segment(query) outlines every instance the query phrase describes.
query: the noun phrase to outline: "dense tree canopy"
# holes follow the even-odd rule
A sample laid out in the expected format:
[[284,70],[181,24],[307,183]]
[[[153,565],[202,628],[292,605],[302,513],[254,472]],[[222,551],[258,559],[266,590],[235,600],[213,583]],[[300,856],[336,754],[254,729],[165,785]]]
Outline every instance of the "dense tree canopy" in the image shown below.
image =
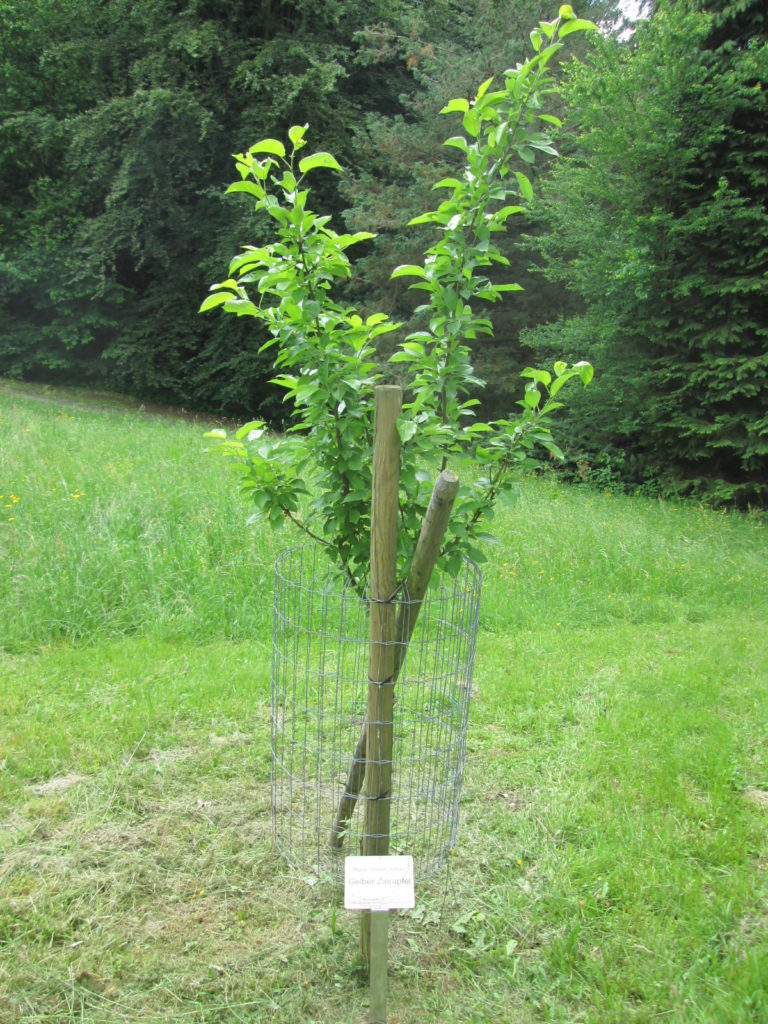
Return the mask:
[[243,411],[258,403],[263,387],[257,354],[259,339],[244,329],[220,328],[197,319],[195,309],[219,255],[231,247],[232,201],[221,198],[232,152],[265,131],[279,131],[294,121],[312,119],[314,135],[346,159],[354,153],[347,124],[360,120],[366,103],[386,111],[398,107],[398,92],[408,86],[408,68],[394,60],[372,82],[358,56],[357,34],[370,20],[397,9],[397,3],[303,0],[294,3],[149,0],[22,0],[3,2],[0,28],[0,188],[7,199],[0,214],[5,254],[0,269],[0,372],[108,382],[114,386],[198,407]]
[[600,370],[590,406],[582,404],[573,414],[574,456],[597,466],[606,480],[611,473],[633,482],[651,481],[679,491],[706,494],[718,501],[763,503],[768,495],[768,221],[768,141],[766,17],[762,3],[713,4],[705,14],[696,3],[658,4],[654,17],[640,29],[632,49],[599,39],[588,62],[571,67],[566,85],[577,138],[568,141],[569,155],[549,176],[540,212],[544,228],[536,242],[546,277],[580,298],[581,308],[526,336],[539,352],[550,348],[589,354]]

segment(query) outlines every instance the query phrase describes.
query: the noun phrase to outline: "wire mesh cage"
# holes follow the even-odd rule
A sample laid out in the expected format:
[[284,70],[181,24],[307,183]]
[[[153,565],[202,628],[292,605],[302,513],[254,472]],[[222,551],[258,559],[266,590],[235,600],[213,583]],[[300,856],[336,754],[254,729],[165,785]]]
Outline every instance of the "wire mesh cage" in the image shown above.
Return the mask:
[[[303,545],[282,553],[275,565],[272,695],[272,824],[276,845],[290,864],[321,877],[343,881],[344,855],[360,853],[365,835],[365,789],[360,794],[355,811],[334,843],[334,824],[366,718],[369,646],[369,597],[358,593],[330,562],[318,545]],[[428,877],[444,865],[456,841],[482,577],[476,565],[467,559],[456,578],[436,574],[421,605],[411,639],[404,651],[395,687],[389,851],[413,855],[416,879]],[[400,621],[408,621],[410,597],[401,589],[393,598]]]

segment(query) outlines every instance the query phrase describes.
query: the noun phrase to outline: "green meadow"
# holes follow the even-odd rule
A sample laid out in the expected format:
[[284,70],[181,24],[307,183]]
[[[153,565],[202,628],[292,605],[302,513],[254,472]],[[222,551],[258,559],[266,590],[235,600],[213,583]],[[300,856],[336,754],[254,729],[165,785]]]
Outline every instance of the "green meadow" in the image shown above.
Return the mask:
[[[1,1024],[234,1024],[240,1022],[350,1024],[366,1020],[368,982],[358,954],[358,922],[331,887],[289,869],[270,840],[269,749],[272,565],[292,534],[249,528],[230,467],[205,449],[204,424],[158,416],[76,393],[40,392],[0,382],[0,1008]],[[459,840],[447,871],[417,889],[417,908],[393,916],[390,943],[391,1024],[700,1022],[734,1024],[768,1020],[768,536],[765,517],[571,487],[545,476],[522,480],[516,504],[498,513],[486,561]]]

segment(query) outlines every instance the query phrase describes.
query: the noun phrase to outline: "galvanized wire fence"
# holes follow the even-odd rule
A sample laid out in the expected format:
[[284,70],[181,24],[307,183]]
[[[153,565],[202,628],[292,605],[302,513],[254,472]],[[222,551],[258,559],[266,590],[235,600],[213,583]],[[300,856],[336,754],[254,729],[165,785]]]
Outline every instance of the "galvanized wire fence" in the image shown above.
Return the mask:
[[[344,855],[361,853],[365,815],[365,787],[344,832],[342,845],[333,841],[334,822],[366,716],[369,661],[369,605],[330,563],[318,544],[292,548],[278,558],[275,569],[272,695],[272,824],[277,847],[296,868],[342,881]],[[414,856],[416,878],[425,878],[443,866],[456,841],[482,576],[473,562],[465,561],[457,578],[436,576],[425,597],[395,685],[394,730],[390,819],[390,851]],[[400,621],[407,621],[409,598],[402,588],[394,598]]]

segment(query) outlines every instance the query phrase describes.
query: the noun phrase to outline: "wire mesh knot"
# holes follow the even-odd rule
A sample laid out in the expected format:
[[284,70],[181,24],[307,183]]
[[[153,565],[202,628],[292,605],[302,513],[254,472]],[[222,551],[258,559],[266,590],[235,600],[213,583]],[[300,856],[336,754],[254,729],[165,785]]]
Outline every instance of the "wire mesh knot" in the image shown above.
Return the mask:
[[407,585],[407,581],[404,579],[399,582],[390,596],[386,598],[375,598],[371,596],[364,598],[368,603],[375,604],[392,604],[401,592],[405,594],[404,604],[410,603],[410,599]]

